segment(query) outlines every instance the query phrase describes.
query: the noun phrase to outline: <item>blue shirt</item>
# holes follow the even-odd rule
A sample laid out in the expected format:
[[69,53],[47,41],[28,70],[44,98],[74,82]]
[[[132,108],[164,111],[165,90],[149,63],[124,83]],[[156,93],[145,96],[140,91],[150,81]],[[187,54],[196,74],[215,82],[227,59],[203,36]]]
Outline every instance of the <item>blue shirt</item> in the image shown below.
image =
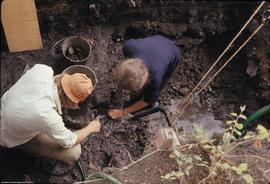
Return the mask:
[[138,58],[142,60],[147,67],[150,74],[150,82],[146,84],[139,94],[135,99],[140,100],[142,97],[145,102],[149,103],[153,103],[157,100],[159,96],[161,91],[175,69],[180,60],[181,56],[180,51],[177,46],[174,45],[172,41],[164,37],[159,35],[153,36],[141,39],[133,39],[129,40],[124,44],[123,49],[123,53],[125,57],[130,58]]

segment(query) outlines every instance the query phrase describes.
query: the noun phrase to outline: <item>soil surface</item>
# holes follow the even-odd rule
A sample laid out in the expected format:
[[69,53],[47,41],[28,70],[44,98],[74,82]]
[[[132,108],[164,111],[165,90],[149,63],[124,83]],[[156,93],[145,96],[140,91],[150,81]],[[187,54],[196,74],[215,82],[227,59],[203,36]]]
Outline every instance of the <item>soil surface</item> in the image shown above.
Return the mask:
[[[181,49],[183,57],[168,85],[163,91],[159,99],[162,105],[169,105],[173,99],[183,99],[194,87],[215,60],[240,29],[260,2],[241,1],[237,2],[205,2],[118,0],[99,0],[93,1],[83,0],[79,1],[65,0],[54,1],[50,0],[36,1],[43,44],[44,48],[40,50],[15,53],[9,53],[1,26],[1,96],[20,78],[27,64],[31,67],[35,64],[40,63],[52,66],[56,74],[60,73],[71,64],[54,54],[52,50],[54,44],[58,41],[69,36],[77,35],[88,41],[92,46],[90,56],[84,64],[94,70],[99,81],[92,96],[83,104],[80,113],[73,112],[75,117],[83,115],[84,121],[88,122],[96,114],[105,114],[108,108],[121,107],[123,104],[123,100],[114,83],[111,75],[116,65],[123,60],[122,47],[125,40],[132,38],[139,38],[157,34],[163,35],[173,40],[177,46]],[[270,102],[270,25],[266,24],[262,29],[215,79],[207,89],[203,91],[196,100],[219,120],[225,120],[229,118],[228,114],[233,111],[239,112],[239,105],[247,105],[246,115],[249,115]],[[164,124],[164,118],[158,121],[156,125],[150,124],[146,118],[132,121],[114,121],[104,118],[102,122],[102,128],[100,133],[91,135],[83,146],[81,161],[87,175],[93,172],[100,171],[113,174],[117,169],[125,166],[145,154],[153,141],[154,130]],[[48,166],[58,172],[73,167],[74,163],[61,163],[46,159],[13,149],[7,150],[1,148],[0,152],[2,181],[17,181],[53,183],[65,183],[83,180],[77,167],[66,175],[62,176],[54,176],[43,171]],[[233,46],[225,58],[228,58],[260,23],[260,16],[256,16],[252,23]],[[129,173],[131,175],[136,172],[142,174],[146,180],[140,183],[149,183],[148,172],[144,175],[140,166],[138,169]],[[269,113],[257,121],[270,126]],[[68,53],[80,60],[81,52],[69,49]],[[263,176],[254,172],[254,177],[258,178],[255,183],[263,183],[268,180],[258,180]],[[149,166],[156,174],[161,172],[154,169],[161,167],[159,161],[153,167]],[[161,155],[154,159],[166,162]],[[165,165],[161,174],[167,171]],[[269,147],[265,151],[269,156]],[[154,179],[152,183],[159,183]],[[224,58],[219,65],[225,62]],[[250,149],[243,147],[244,151]]]
[[[128,165],[124,167],[113,173],[113,176],[123,183],[138,184],[168,184],[166,183],[174,184],[178,183],[191,184],[196,184],[200,181],[207,176],[205,168],[199,166],[194,168],[190,172],[190,176],[186,176],[184,179],[167,180],[161,179],[161,177],[172,171],[178,171],[178,166],[175,160],[170,157],[170,151],[161,150],[157,150],[145,155],[139,160],[133,161]],[[225,158],[231,165],[238,165],[241,163],[248,163],[248,173],[252,175],[254,183],[270,183],[269,171],[270,172],[269,148],[269,143],[263,142],[261,148],[254,148],[253,142],[243,144],[228,154],[229,155]],[[209,180],[208,183],[223,184],[230,184],[229,175],[222,171],[218,173],[218,175]],[[190,149],[186,149],[182,151],[183,154],[190,155],[194,155],[196,154],[201,155],[202,159],[206,161],[209,159],[207,155],[200,147],[194,146]],[[234,176],[234,180],[232,183],[246,183],[238,176]],[[96,182],[93,182],[93,184],[110,183],[104,180]]]

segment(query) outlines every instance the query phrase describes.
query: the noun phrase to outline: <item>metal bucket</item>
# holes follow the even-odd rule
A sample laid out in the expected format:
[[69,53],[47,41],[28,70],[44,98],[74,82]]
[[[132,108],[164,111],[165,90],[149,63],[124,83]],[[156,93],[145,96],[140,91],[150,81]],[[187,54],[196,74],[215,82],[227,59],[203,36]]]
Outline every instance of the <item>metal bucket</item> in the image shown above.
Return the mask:
[[91,51],[91,45],[84,39],[78,36],[71,36],[73,37],[69,37],[64,40],[62,46],[62,52],[65,58],[71,62],[76,63],[76,64],[84,62],[89,58]]
[[72,75],[70,74],[78,73],[82,73],[86,75],[91,79],[93,86],[93,88],[95,88],[98,82],[97,78],[93,70],[90,68],[86,66],[82,65],[74,65],[72,66],[71,66],[67,68],[62,72],[63,74],[66,73]]
[[91,45],[89,42],[82,38],[78,36],[72,36],[64,39],[62,39],[56,42],[53,46],[51,52],[52,57],[55,62],[54,65],[56,75],[57,74],[61,73],[64,69],[70,66],[75,65],[81,64],[85,64],[88,59],[89,59],[91,52]]

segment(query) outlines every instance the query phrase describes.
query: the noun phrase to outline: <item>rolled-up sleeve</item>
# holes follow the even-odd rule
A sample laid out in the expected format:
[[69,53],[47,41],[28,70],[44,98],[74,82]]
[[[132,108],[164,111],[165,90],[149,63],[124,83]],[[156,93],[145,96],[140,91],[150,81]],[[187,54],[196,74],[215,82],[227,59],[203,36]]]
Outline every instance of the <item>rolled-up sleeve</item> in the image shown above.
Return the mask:
[[77,140],[77,135],[65,127],[62,117],[54,110],[53,109],[49,110],[43,112],[38,114],[40,114],[40,120],[44,122],[44,126],[42,126],[41,131],[56,141],[57,144],[64,148],[70,148],[74,146]]
[[55,124],[51,124],[47,127],[44,128],[44,133],[46,134],[55,140],[57,144],[64,148],[70,148],[74,146],[77,140],[77,135],[68,129],[64,126],[64,123],[59,123]]

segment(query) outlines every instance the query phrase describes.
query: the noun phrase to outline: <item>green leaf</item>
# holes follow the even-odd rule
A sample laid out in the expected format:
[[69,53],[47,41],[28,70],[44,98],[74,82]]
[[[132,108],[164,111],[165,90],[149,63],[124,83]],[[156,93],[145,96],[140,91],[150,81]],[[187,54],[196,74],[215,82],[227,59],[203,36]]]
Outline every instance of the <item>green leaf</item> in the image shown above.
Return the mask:
[[247,174],[243,175],[242,177],[246,182],[248,184],[253,184],[253,179],[251,175]]
[[242,112],[244,112],[246,108],[245,104],[244,106],[240,106],[241,113]]
[[235,133],[240,136],[242,135],[242,132],[241,132],[237,130],[235,130]]
[[240,130],[243,129],[243,124],[239,123],[236,123],[236,128]]
[[219,146],[216,146],[217,150],[222,154],[224,154],[223,147],[221,145],[217,145]]
[[186,170],[189,170],[193,168],[193,165],[190,165],[186,167]]
[[208,144],[209,142],[209,140],[207,139],[203,139],[205,140],[201,140],[200,143],[203,144]]
[[178,179],[179,178],[185,174],[181,171],[177,171],[174,173],[174,177],[175,175]]
[[243,171],[246,171],[248,167],[247,163],[242,163],[237,167]]
[[234,121],[228,120],[230,121],[226,121],[226,124],[230,126],[233,122]]
[[243,171],[239,168],[235,166],[232,166],[231,169],[237,173],[239,176],[242,172]]
[[178,159],[177,158],[177,163],[179,166],[184,165],[184,162]]
[[269,137],[270,135],[270,134],[267,129],[263,126],[259,124],[257,127],[258,133],[258,135],[256,137],[257,139],[262,140]]
[[188,157],[185,159],[185,163],[189,163],[192,162],[193,158],[192,160],[192,157]]
[[176,155],[173,153],[172,153],[168,156],[171,158],[176,158]]
[[202,159],[200,155],[194,155],[193,158],[197,160],[201,161]]
[[233,136],[231,136],[231,139],[234,141],[236,141],[236,138]]
[[208,167],[208,165],[207,164],[199,163],[201,164],[196,164],[197,166]]
[[241,115],[240,113],[239,118],[241,118],[245,120],[248,118],[244,115],[242,113]]
[[207,145],[203,145],[203,148],[206,149],[212,149],[213,147],[214,146]]
[[225,134],[224,132],[223,138],[223,142],[228,142],[231,136],[231,134],[227,132]]
[[178,157],[181,157],[182,153],[176,149],[172,152]]
[[188,177],[190,174],[189,170],[185,170],[185,173]]
[[228,169],[232,167],[227,163],[223,163],[222,166],[225,168],[223,169]]
[[237,113],[233,112],[229,114],[236,117],[238,116]]
[[259,134],[263,134],[268,133],[267,129],[263,126],[259,124],[257,127],[257,129],[259,133]]
[[165,176],[161,176],[162,179],[167,179],[168,181],[171,177],[171,174],[169,173],[168,172]]

